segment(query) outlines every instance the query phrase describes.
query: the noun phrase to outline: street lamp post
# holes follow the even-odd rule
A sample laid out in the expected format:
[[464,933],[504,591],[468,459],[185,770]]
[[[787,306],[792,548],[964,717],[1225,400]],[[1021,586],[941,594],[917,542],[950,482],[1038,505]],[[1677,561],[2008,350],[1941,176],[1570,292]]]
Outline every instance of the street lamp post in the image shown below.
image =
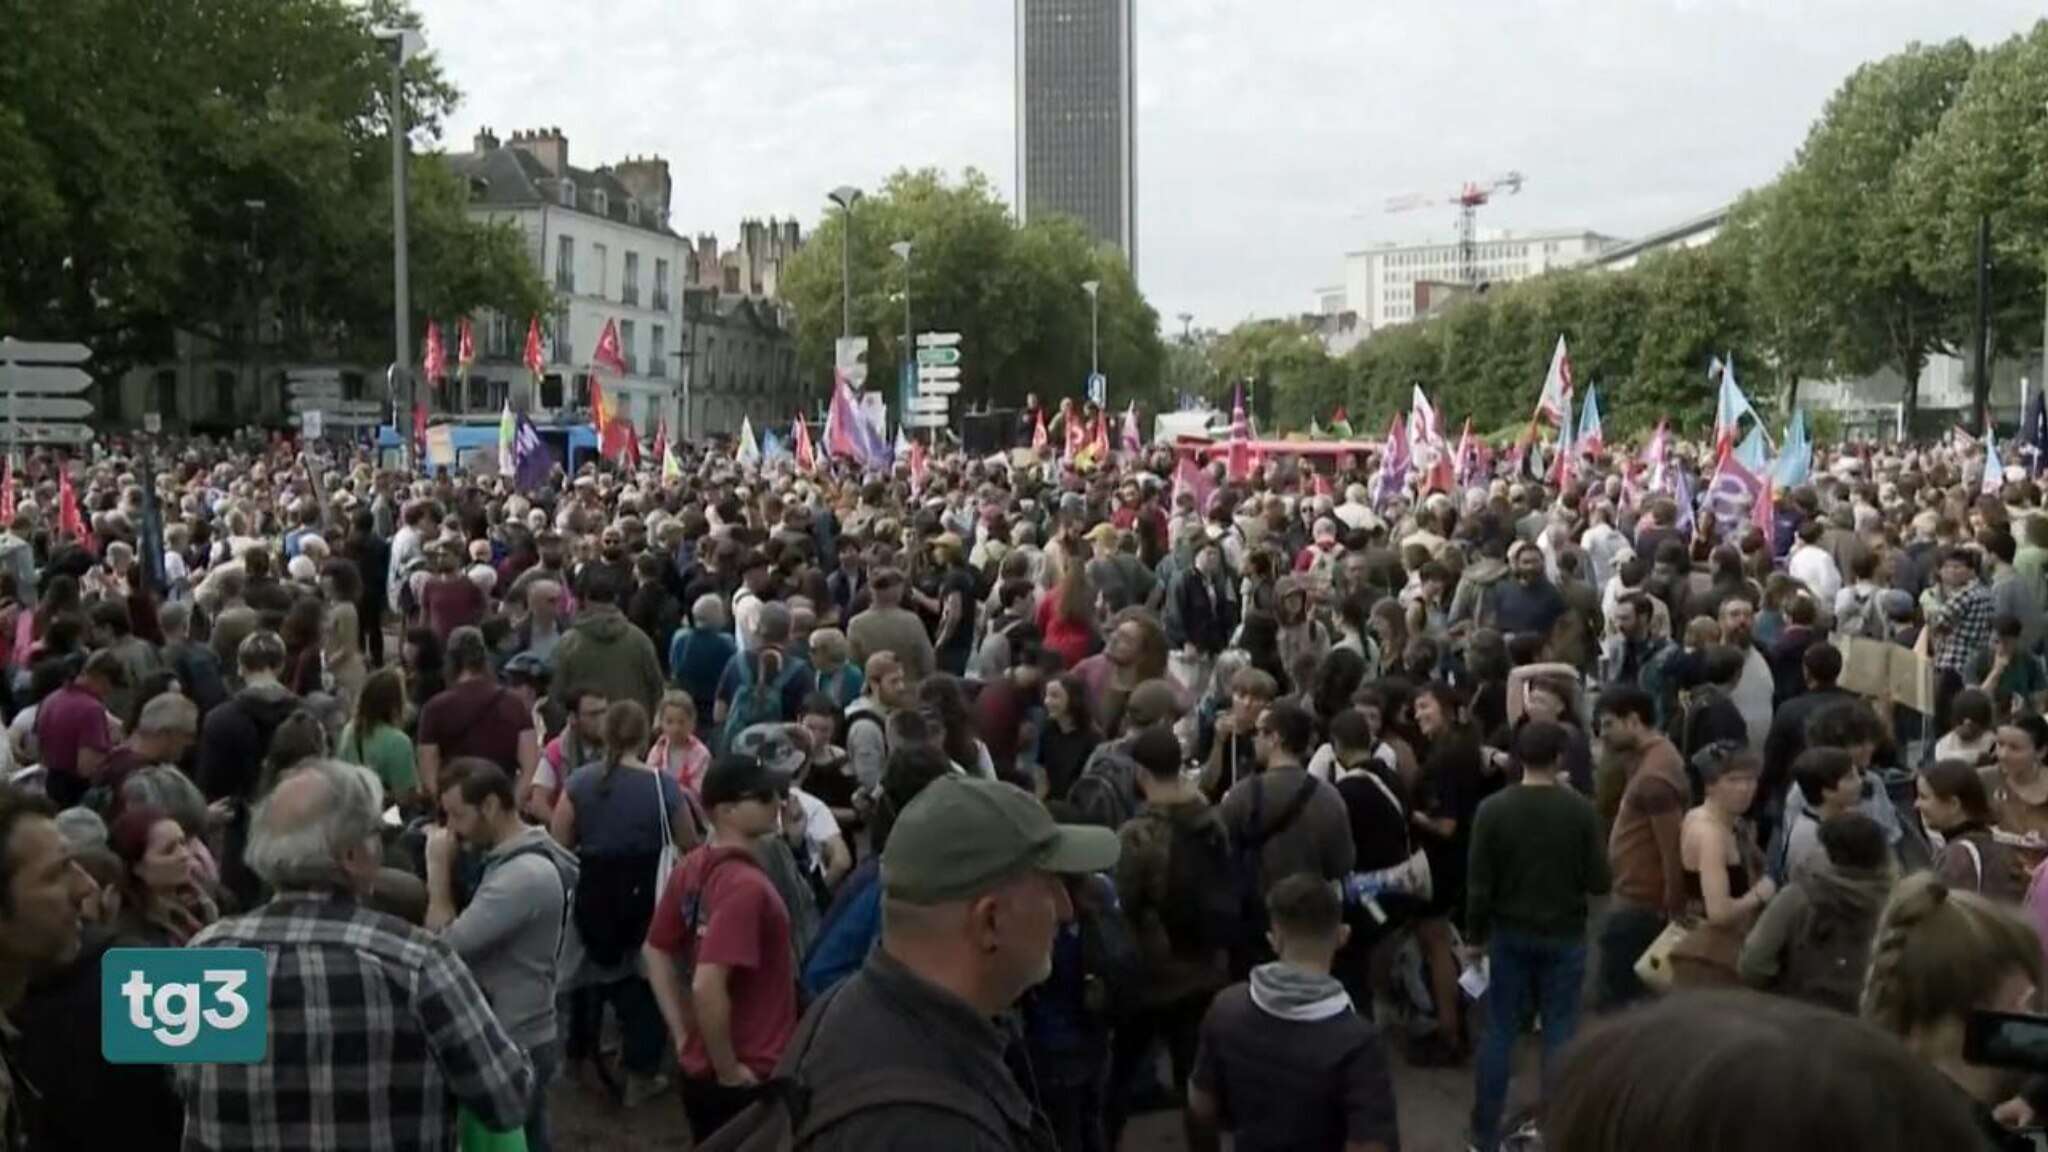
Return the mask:
[[[390,377],[395,423],[403,400],[405,409],[411,408],[411,388],[403,398],[397,395],[400,385],[410,380],[407,193],[406,130],[403,103],[403,65],[423,48],[423,39],[417,30],[386,26],[373,29],[371,34],[390,51],[392,65],[390,98],[393,181],[394,286],[394,367]],[[411,444],[409,435],[403,442]]]
[[911,287],[911,264],[913,249],[913,243],[907,240],[891,243],[890,250],[903,261],[904,270],[905,354],[907,364],[914,364],[914,338],[912,326]]
[[851,337],[850,300],[850,236],[852,207],[863,195],[859,189],[846,184],[834,189],[828,194],[828,198],[840,207],[842,215],[842,337]]
[[1081,284],[1082,289],[1089,295],[1091,302],[1091,377],[1099,374],[1099,297],[1100,281],[1090,280]]

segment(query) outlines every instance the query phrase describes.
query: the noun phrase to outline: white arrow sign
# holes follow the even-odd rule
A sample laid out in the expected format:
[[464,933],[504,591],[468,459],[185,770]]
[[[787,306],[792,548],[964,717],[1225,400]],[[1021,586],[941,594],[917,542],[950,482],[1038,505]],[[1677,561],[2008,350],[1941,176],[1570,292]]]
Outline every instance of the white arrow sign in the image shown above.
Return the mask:
[[12,337],[0,338],[0,360],[63,364],[84,362],[90,358],[92,352],[84,345],[72,343],[41,343],[21,341]]
[[946,396],[960,393],[961,387],[959,380],[944,380],[930,381],[920,380],[918,384],[918,392],[922,395]]
[[961,342],[963,336],[959,333],[934,333],[928,332],[919,334],[916,339],[917,346],[921,348],[954,346]]
[[961,376],[961,369],[956,366],[923,366],[918,369],[918,380],[923,381],[946,380],[958,380]]
[[81,445],[92,442],[94,436],[93,431],[89,426],[76,424],[22,424],[9,426],[10,435],[18,435],[21,442],[32,444]]
[[10,417],[18,419],[61,421],[82,420],[92,415],[94,405],[81,398],[35,395],[22,395],[8,398],[5,411]]
[[337,398],[293,396],[287,398],[286,405],[289,412],[301,414],[316,410],[324,411],[331,417],[343,415],[380,415],[383,406],[375,401],[345,401]]
[[83,392],[93,384],[91,376],[82,369],[66,367],[47,367],[0,363],[0,391],[69,394]]
[[949,406],[947,397],[942,395],[935,396],[911,396],[907,402],[907,411],[914,413],[943,413],[947,411]]
[[905,416],[902,421],[903,426],[913,428],[933,428],[946,427],[950,419],[944,414],[921,414],[913,413]]

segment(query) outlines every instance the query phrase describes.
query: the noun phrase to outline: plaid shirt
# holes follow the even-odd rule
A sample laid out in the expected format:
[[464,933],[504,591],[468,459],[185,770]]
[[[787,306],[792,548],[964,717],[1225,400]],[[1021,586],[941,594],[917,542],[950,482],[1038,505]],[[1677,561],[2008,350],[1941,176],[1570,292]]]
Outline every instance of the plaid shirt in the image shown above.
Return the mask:
[[1973,658],[1990,644],[1993,624],[1993,598],[1983,583],[1974,581],[1960,591],[1951,594],[1940,603],[1936,620],[1946,625],[1946,631],[1939,636],[1934,651],[1934,666],[1939,670],[1951,670],[1967,676]]
[[252,1065],[179,1065],[175,1073],[186,1107],[185,1148],[230,1152],[259,1149],[298,1152],[455,1151],[458,1102],[496,1131],[523,1125],[533,1084],[531,1063],[500,1025],[470,972],[445,943],[418,929],[334,894],[286,893],[248,915],[220,921],[193,939],[193,947],[259,947],[269,954],[269,1044],[267,1061]]

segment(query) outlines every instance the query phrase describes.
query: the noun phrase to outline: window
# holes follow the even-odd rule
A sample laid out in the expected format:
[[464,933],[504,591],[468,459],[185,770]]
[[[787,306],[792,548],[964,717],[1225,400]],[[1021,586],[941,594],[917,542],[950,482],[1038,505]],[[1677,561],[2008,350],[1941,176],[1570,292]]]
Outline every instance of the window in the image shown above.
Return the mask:
[[539,406],[544,409],[560,409],[563,405],[564,380],[559,373],[552,373],[542,376],[539,400]]
[[641,211],[639,203],[634,200],[629,200],[626,205],[626,216],[628,224],[637,225],[641,223]]
[[572,292],[576,291],[575,264],[575,250],[574,237],[567,235],[563,235],[558,238],[558,250],[555,281],[556,288],[561,291]]
[[635,322],[631,320],[622,320],[619,324],[619,337],[628,374],[638,374],[635,333]]
[[609,285],[608,246],[594,243],[592,247],[595,280],[594,287],[594,294],[602,298],[607,297]]
[[358,402],[365,400],[366,377],[362,372],[344,371],[341,375],[342,397],[345,401]]
[[666,378],[666,365],[667,359],[665,329],[664,325],[656,324],[650,326],[649,361],[649,375],[656,378]]
[[596,214],[602,216],[608,216],[608,194],[600,188],[594,191],[592,197],[592,211]]
[[472,412],[489,412],[495,407],[492,402],[494,383],[479,374],[472,373],[468,379],[464,401],[466,410]]
[[628,251],[624,254],[623,277],[621,295],[622,302],[629,305],[637,305],[639,301],[639,253]]
[[166,369],[156,373],[155,382],[156,406],[166,421],[176,420],[178,416],[178,376],[176,370]]
[[670,266],[667,260],[657,258],[655,262],[654,283],[652,289],[652,306],[655,310],[665,312],[669,310],[670,304],[669,288]]
[[576,205],[576,189],[573,181],[564,178],[559,183],[559,196],[561,205],[573,209]]
[[553,363],[574,364],[574,355],[570,314],[567,309],[562,309],[555,318],[553,337]]
[[214,417],[219,418],[231,418],[237,407],[237,378],[234,372],[224,369],[217,369],[214,374]]

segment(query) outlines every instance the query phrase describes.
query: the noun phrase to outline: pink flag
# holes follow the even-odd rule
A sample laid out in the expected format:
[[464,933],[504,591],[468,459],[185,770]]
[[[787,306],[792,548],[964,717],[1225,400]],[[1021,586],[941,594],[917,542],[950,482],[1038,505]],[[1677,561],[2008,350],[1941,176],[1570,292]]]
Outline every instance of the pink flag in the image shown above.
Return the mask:
[[1134,401],[1128,406],[1124,415],[1121,432],[1121,450],[1134,456],[1139,454],[1143,451],[1141,433]]
[[1191,454],[1183,453],[1179,457],[1174,473],[1172,494],[1174,505],[1178,505],[1180,496],[1185,492],[1191,496],[1196,514],[1206,516],[1213,489],[1213,483],[1205,467],[1198,465]]
[[795,461],[800,469],[806,471],[814,471],[817,463],[815,449],[802,414],[798,413],[794,421],[793,436]]
[[445,353],[438,323],[430,320],[427,327],[424,344],[423,365],[425,378],[431,383],[438,382],[444,379],[446,374],[445,361]]

